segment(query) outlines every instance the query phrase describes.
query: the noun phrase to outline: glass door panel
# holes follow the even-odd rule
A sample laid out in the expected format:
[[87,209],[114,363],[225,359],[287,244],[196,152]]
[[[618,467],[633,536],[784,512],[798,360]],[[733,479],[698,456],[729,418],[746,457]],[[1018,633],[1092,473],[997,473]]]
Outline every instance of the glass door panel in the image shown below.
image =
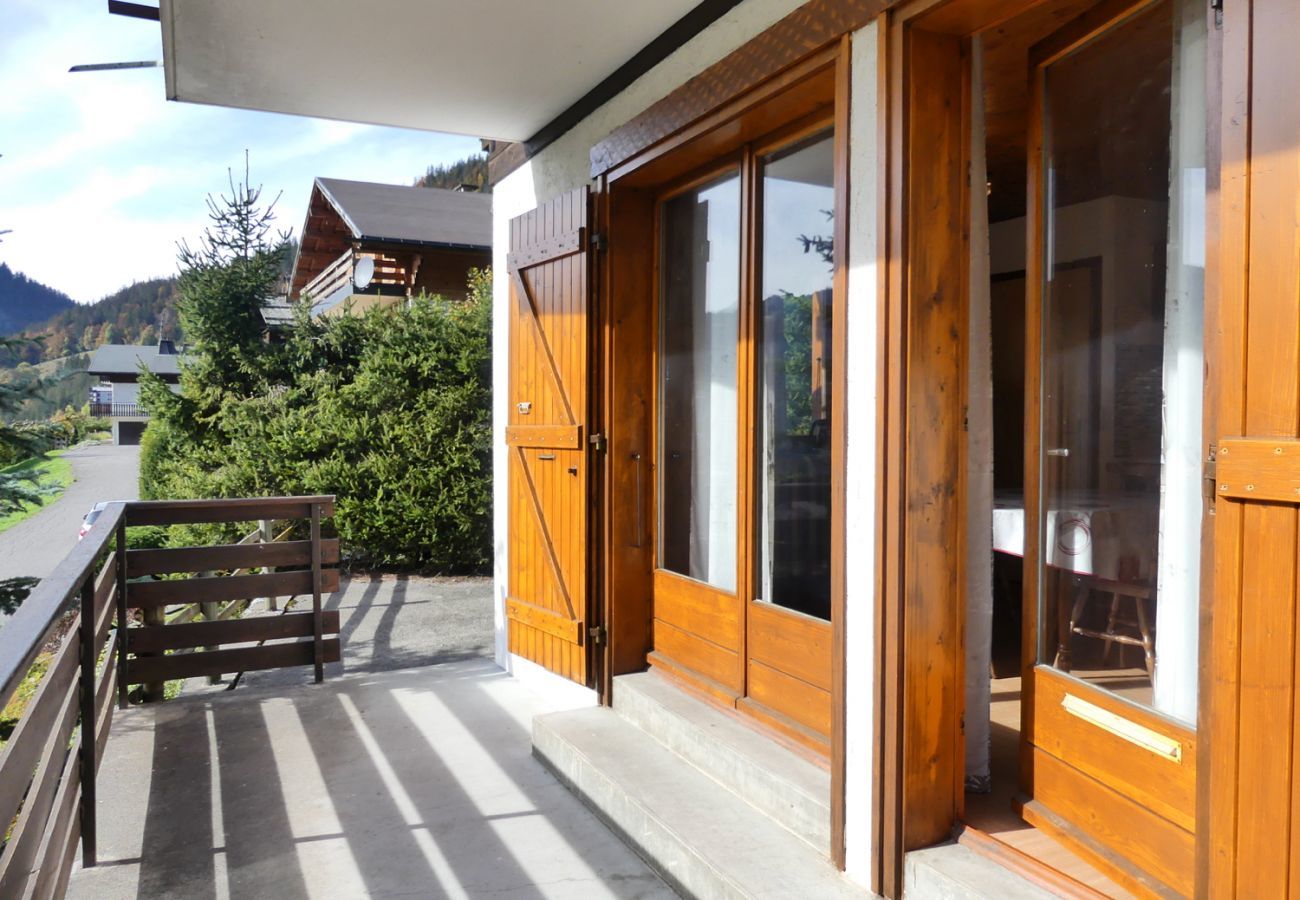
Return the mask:
[[1203,385],[1204,111],[1204,18],[1199,3],[1155,3],[1043,68],[1042,321],[1039,524],[1039,662],[1186,722],[1194,724],[1199,587],[1201,414]]
[[834,206],[833,139],[827,131],[761,158],[761,242],[760,301],[757,316],[757,523],[755,598],[822,619],[830,620],[831,456],[830,414],[833,245],[831,235]]
[[660,477],[659,490],[659,567],[727,591],[735,591],[737,571],[738,403],[737,399],[741,239],[739,173],[732,173],[709,183],[686,191],[663,202],[661,216],[659,408]]

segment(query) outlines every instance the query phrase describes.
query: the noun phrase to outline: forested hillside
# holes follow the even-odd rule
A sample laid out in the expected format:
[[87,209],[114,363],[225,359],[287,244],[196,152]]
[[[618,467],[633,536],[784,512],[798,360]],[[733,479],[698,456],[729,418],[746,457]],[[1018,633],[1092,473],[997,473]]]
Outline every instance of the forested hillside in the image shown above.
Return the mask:
[[14,368],[0,368],[0,384],[25,383],[39,378],[45,386],[6,413],[0,413],[0,422],[41,421],[70,406],[78,410],[87,402],[90,387],[95,381],[86,370],[89,362],[90,353],[80,353],[32,365],[24,363]]
[[23,348],[18,359],[0,360],[0,365],[14,365],[17,361],[32,363],[64,357],[91,350],[104,343],[150,344],[164,337],[179,341],[181,336],[175,311],[175,278],[162,278],[133,283],[96,303],[87,305],[73,305],[42,324],[25,329],[25,334],[42,337],[42,343]]
[[462,185],[472,185],[481,192],[490,192],[491,187],[488,181],[488,167],[486,155],[476,155],[449,165],[430,166],[424,175],[414,181],[415,186],[449,189],[454,189]]
[[0,263],[0,335],[12,335],[52,318],[56,314],[75,306],[74,301],[65,294],[11,270],[7,264]]

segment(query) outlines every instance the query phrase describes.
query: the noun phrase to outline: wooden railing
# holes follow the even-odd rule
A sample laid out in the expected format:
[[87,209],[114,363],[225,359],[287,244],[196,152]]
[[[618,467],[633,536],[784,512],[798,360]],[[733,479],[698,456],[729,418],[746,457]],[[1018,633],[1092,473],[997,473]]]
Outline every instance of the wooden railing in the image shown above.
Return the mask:
[[146,415],[136,402],[125,403],[113,403],[91,402],[90,407],[90,416],[110,416],[117,417]]
[[394,258],[381,253],[347,250],[302,288],[301,295],[310,297],[314,303],[325,301],[340,289],[351,285],[356,262],[363,257],[373,258],[375,266],[374,274],[365,292],[374,293],[376,288],[393,287],[399,289],[392,294],[405,293],[408,281],[407,267]]
[[[27,679],[36,677],[33,663],[48,648],[50,659],[0,757],[0,825],[9,835],[0,853],[0,897],[57,897],[63,894],[78,842],[85,867],[96,862],[96,776],[111,726],[114,692],[124,708],[129,684],[156,684],[185,677],[312,664],[317,682],[323,680],[324,664],[341,658],[338,614],[322,609],[322,593],[338,589],[339,542],[321,538],[321,520],[334,514],[332,496],[286,498],[109,503],[94,527],[48,578],[44,578],[0,631],[0,708],[6,706]],[[223,523],[269,520],[307,520],[307,540],[142,550],[126,549],[126,526]],[[224,603],[291,594],[312,594],[312,611],[261,617],[166,624],[162,615],[169,606],[209,602]],[[131,580],[148,576],[287,568],[291,570],[150,580]],[[145,624],[129,627],[131,609],[140,609]]]

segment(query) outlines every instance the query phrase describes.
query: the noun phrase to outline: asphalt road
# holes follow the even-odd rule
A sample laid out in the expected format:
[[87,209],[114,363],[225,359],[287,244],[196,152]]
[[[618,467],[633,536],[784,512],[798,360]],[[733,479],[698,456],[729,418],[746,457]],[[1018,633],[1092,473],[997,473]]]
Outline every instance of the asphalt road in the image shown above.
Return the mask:
[[44,578],[49,575],[77,543],[80,524],[86,512],[101,500],[138,500],[139,447],[100,444],[70,450],[65,455],[72,465],[75,480],[56,501],[14,527],[0,534],[0,579],[21,576]]

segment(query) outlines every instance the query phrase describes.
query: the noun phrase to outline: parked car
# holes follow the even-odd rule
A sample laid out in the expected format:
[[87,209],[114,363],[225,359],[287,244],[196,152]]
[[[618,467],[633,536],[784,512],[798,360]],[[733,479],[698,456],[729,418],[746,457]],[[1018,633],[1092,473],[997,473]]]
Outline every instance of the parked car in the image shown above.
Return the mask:
[[102,514],[108,505],[108,501],[101,501],[94,506],[84,517],[79,530],[79,540],[83,539],[90,530],[96,521]]

